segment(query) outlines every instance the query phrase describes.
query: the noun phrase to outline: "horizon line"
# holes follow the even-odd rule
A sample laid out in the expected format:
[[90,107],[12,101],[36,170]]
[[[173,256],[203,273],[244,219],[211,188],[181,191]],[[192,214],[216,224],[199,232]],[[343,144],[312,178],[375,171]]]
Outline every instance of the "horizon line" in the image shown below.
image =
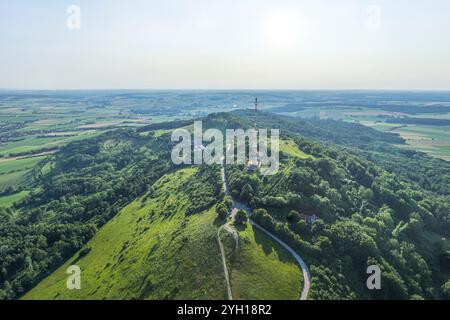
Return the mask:
[[254,92],[259,91],[284,91],[288,92],[301,91],[327,91],[370,92],[450,92],[450,88],[446,89],[419,89],[421,88],[407,89],[404,88],[400,89],[361,89],[347,88],[343,89],[327,88],[308,88],[310,89],[302,88],[59,88],[55,89],[51,88],[0,88],[0,91],[31,91],[35,92],[52,91],[250,91]]

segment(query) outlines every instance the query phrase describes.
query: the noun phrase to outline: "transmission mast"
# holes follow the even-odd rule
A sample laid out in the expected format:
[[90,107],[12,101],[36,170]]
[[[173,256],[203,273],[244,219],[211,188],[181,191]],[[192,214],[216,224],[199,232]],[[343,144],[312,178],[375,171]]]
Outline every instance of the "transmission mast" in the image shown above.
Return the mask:
[[258,99],[259,98],[255,97],[254,108],[255,114],[254,125],[255,130],[256,128],[256,119],[258,108]]

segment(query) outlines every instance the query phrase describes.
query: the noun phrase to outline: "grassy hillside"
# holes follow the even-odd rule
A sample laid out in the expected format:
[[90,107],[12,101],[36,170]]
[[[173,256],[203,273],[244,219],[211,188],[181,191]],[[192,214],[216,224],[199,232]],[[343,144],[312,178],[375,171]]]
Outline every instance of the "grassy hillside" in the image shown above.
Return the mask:
[[274,299],[293,300],[298,299],[302,286],[302,276],[300,268],[289,253],[264,233],[247,223],[245,227],[238,227],[239,241],[238,247],[236,249],[236,243],[230,234],[226,230],[222,232],[221,237],[226,245],[230,275],[231,287],[234,299]]
[[[189,196],[184,188],[189,179],[196,173],[197,169],[182,169],[164,176],[154,186],[154,191],[128,205],[114,218],[102,228],[81,252],[90,251],[82,257],[78,253],[66,263],[27,294],[23,299],[116,299],[120,298],[133,299],[218,299],[226,298],[226,290],[221,263],[220,252],[216,239],[215,213],[213,209],[189,216],[185,215],[186,207],[189,207]],[[82,270],[81,290],[67,290],[65,272],[68,265],[77,264]]]
[[[167,174],[158,180],[146,195],[133,202],[120,211],[113,219],[97,232],[93,239],[63,265],[23,297],[23,299],[226,299],[226,286],[220,254],[216,237],[219,224],[216,220],[214,206],[195,214],[188,214],[199,200],[193,197],[191,186],[202,179],[202,169],[194,168],[186,168]],[[299,267],[288,253],[271,239],[249,225],[239,228],[239,249],[235,251],[234,240],[228,238],[226,233],[222,234],[227,251],[233,294],[235,299],[297,299],[301,288],[301,273]],[[69,290],[66,286],[67,276],[66,271],[69,265],[78,265],[81,269],[81,290]]]
[[280,142],[279,150],[287,155],[302,159],[306,159],[307,158],[311,156],[309,155],[308,155],[299,149],[296,143],[291,139],[282,139]]

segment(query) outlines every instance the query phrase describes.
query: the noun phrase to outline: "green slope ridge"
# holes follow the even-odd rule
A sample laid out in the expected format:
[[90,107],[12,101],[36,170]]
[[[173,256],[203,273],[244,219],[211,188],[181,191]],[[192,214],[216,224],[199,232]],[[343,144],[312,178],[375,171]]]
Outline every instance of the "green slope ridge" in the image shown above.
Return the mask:
[[[216,239],[215,214],[213,208],[190,216],[185,216],[185,209],[189,204],[189,195],[184,192],[184,185],[198,169],[182,169],[166,175],[157,182],[152,193],[133,202],[122,210],[119,214],[103,227],[85,247],[91,250],[81,258],[78,253],[26,295],[24,299],[179,299],[226,299],[226,286],[223,275],[220,253]],[[68,265],[77,264],[81,269],[81,290],[67,290],[66,285],[67,276],[65,272]]]
[[[226,299],[226,286],[220,252],[217,241],[217,227],[221,225],[216,219],[215,206],[196,214],[186,214],[193,202],[188,185],[201,179],[199,168],[185,168],[165,175],[157,181],[146,195],[134,201],[123,209],[110,221],[77,253],[63,265],[26,294],[22,299]],[[233,294],[235,299],[297,299],[301,288],[301,272],[299,267],[287,252],[266,235],[248,225],[238,228],[240,243],[238,251],[234,252],[234,240],[227,237],[226,233],[222,234],[227,253],[227,261],[231,276]],[[66,283],[69,276],[66,271],[70,265],[78,265],[81,270],[81,290],[67,290]]]
[[[92,240],[63,265],[26,294],[22,299],[226,299],[226,286],[220,252],[217,240],[217,229],[221,223],[217,221],[214,206],[195,214],[186,214],[198,200],[192,194],[192,186],[199,190],[198,181],[205,185],[205,169],[185,168],[165,175],[157,181],[146,195],[134,201],[119,212],[115,217],[99,230]],[[240,246],[238,251],[234,253],[234,241],[223,234],[223,240],[227,249],[228,266],[231,271],[232,289],[236,299],[297,299],[301,288],[301,271],[289,253],[264,234],[249,225],[245,228],[239,228]],[[67,290],[66,283],[69,276],[66,271],[70,265],[78,265],[81,270],[81,290]]]

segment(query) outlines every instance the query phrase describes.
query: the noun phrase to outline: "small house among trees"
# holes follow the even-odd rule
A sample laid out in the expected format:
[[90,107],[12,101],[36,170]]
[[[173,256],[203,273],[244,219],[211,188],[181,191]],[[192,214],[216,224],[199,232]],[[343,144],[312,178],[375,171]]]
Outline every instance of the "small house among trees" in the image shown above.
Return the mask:
[[260,163],[259,159],[249,159],[247,162],[247,171],[250,172],[254,172],[259,168],[260,164]]
[[313,225],[316,221],[318,217],[315,214],[311,215],[302,214],[301,216],[304,221],[308,224]]

